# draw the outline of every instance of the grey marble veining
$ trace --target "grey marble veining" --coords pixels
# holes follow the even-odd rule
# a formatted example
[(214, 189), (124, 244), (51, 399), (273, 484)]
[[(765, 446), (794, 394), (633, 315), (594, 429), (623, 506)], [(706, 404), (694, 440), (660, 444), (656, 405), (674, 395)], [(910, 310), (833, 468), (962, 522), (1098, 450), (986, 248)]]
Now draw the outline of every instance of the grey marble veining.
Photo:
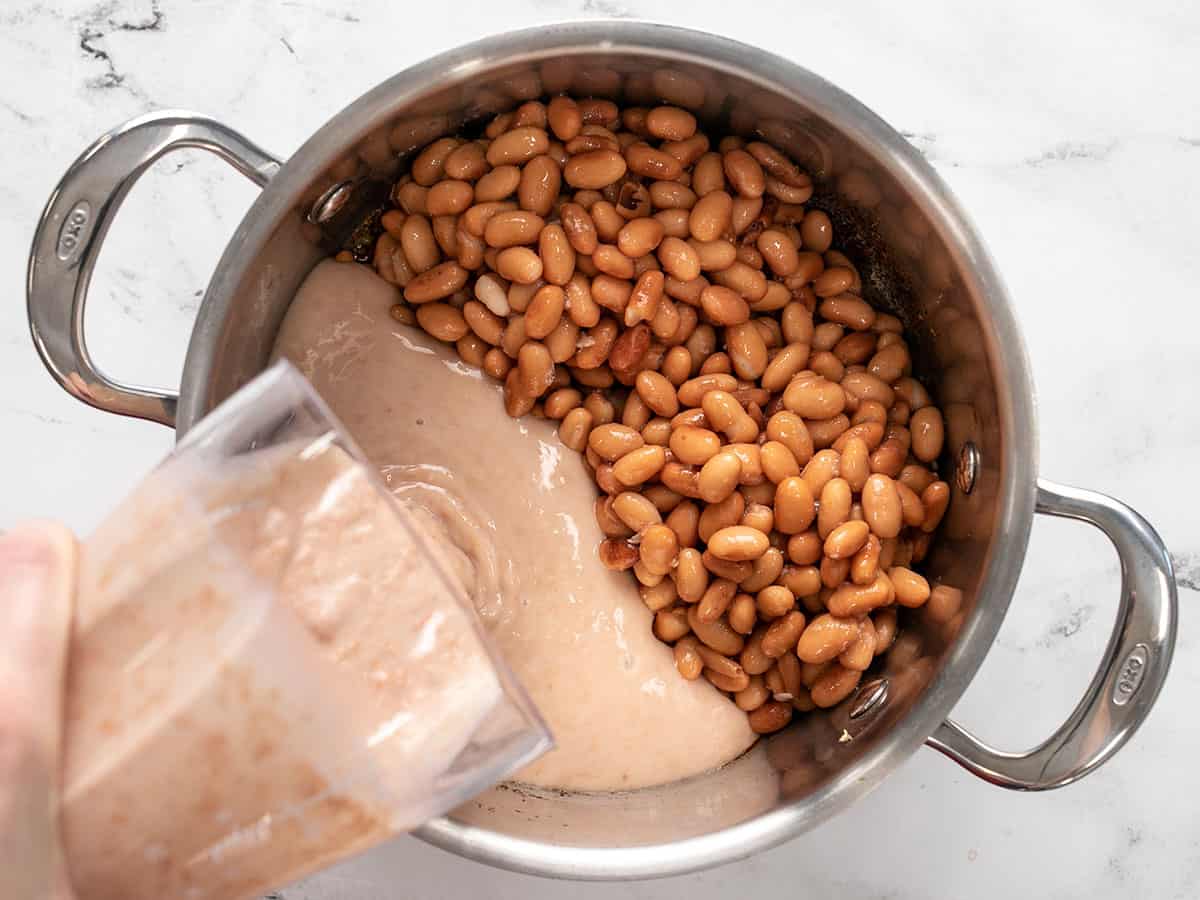
[[(12, 295), (0, 308), (0, 456), (5, 472), (0, 527), (30, 515), (55, 515), (86, 531), (171, 444), (165, 428), (111, 418), (74, 402), (50, 382), (29, 345), (19, 285), (35, 220), (59, 175), (89, 141), (121, 120), (156, 107), (187, 107), (221, 118), (282, 157), (346, 103), (401, 67), (488, 33), (567, 17), (646, 17), (718, 32), (794, 59), (846, 88), (890, 121), (940, 170), (978, 224), (1009, 283), (1031, 356), (1038, 391), (1041, 470), (1049, 477), (1112, 493), (1139, 509), (1162, 532), (1177, 565), (1182, 614), (1174, 671), (1148, 724), (1111, 764), (1077, 785), (1045, 795), (1017, 795), (988, 787), (929, 751), (920, 752), (875, 793), (831, 824), (781, 848), (715, 871), (654, 883), (565, 886), (483, 868), (406, 838), (280, 893), (285, 900), (436, 897), (712, 898), (759, 893), (894, 900), (1143, 897), (1190, 900), (1200, 895), (1200, 713), (1200, 517), (1194, 467), (1200, 448), (1197, 362), (1200, 328), (1200, 7), (1161, 1), (1137, 9), (1120, 2), (1011, 3), (965, 9), (924, 0), (806, 5), (780, 0), (738, 5), (708, 0), (557, 0), (421, 5), (369, 0), (105, 0), (11, 0), (0, 9), (0, 204), (0, 262)], [(187, 153), (162, 162), (134, 189), (111, 234), (94, 285), (88, 323), (100, 364), (123, 380), (176, 384), (191, 321), (212, 268), (255, 190), (212, 158)], [(1072, 708), (1105, 644), (1116, 603), (1117, 563), (1103, 539), (1073, 524), (1038, 521), (1019, 590), (996, 646), (954, 714), (988, 740), (1013, 748), (1037, 742)]]

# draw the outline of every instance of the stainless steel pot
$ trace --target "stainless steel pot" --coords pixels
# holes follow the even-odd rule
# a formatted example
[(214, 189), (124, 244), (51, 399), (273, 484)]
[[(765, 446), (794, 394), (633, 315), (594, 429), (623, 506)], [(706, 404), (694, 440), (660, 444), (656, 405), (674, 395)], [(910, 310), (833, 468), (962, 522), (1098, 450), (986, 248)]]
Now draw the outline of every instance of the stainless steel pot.
[[(675, 785), (618, 795), (563, 795), (505, 786), (420, 831), (422, 838), (467, 857), (540, 875), (602, 879), (663, 876), (733, 860), (793, 837), (851, 804), (925, 742), (996, 785), (1034, 791), (1067, 785), (1104, 763), (1130, 738), (1154, 704), (1170, 664), (1176, 629), (1176, 590), (1167, 552), (1151, 526), (1134, 511), (1107, 496), (1039, 481), (1029, 367), (1004, 288), (978, 236), (939, 177), (899, 134), (851, 97), (802, 68), (751, 47), (702, 33), (646, 24), (604, 21), (504, 34), (442, 55), (391, 78), (340, 112), (283, 164), (219, 123), (183, 111), (143, 115), (102, 137), (72, 165), (51, 197), (35, 235), (28, 275), (28, 309), (33, 339), (51, 374), (71, 393), (99, 409), (163, 422), (182, 432), (263, 367), (294, 291), (317, 260), (354, 234), (385, 182), (415, 150), (437, 137), (530, 98), (566, 90), (644, 105), (662, 100), (690, 108), (714, 130), (762, 136), (797, 158), (818, 180), (814, 204), (829, 211), (861, 271), (868, 298), (896, 312), (917, 335), (918, 362), (946, 414), (948, 441), (941, 465), (953, 473), (954, 494), (940, 540), (927, 562), (931, 578), (963, 590), (960, 615), (914, 618), (903, 654), (841, 706), (774, 737), (725, 769)], [(178, 394), (124, 385), (96, 370), (87, 351), (83, 312), (89, 278), (107, 228), (129, 187), (154, 160), (178, 147), (200, 147), (222, 157), (264, 189), (230, 240), (201, 306)], [(1014, 753), (991, 748), (946, 718), (988, 652), (1017, 584), (1034, 511), (1095, 524), (1113, 541), (1121, 562), (1121, 602), (1111, 639), (1086, 694), (1061, 728), (1032, 750)]]

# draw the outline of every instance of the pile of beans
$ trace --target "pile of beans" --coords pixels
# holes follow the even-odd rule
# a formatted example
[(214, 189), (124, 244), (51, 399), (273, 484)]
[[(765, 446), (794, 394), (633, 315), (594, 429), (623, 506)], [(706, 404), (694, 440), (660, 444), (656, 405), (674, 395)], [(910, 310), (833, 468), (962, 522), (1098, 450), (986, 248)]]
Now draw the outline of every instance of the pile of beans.
[(507, 413), (559, 419), (562, 443), (584, 454), (600, 490), (594, 511), (606, 538), (598, 549), (605, 566), (636, 576), (657, 637), (673, 647), (678, 672), (687, 679), (705, 678), (747, 712), (753, 730), (767, 734), (786, 725), (794, 713), (843, 701), (897, 636), (897, 607), (920, 607), (932, 597), (928, 581), (910, 567), (923, 560), (950, 496), (935, 467), (943, 446), (944, 418), (915, 378), (900, 321), (863, 301), (860, 275), (849, 259), (834, 248), (830, 217), (806, 204), (814, 193), (811, 178), (771, 144), (727, 136), (714, 146), (688, 111), (672, 107), (618, 109), (610, 100), (555, 97), (493, 118), (479, 139), (445, 137), (425, 147), (393, 190), (372, 261), (381, 276), (404, 290), (393, 316), (455, 346), (461, 358), (503, 383)]

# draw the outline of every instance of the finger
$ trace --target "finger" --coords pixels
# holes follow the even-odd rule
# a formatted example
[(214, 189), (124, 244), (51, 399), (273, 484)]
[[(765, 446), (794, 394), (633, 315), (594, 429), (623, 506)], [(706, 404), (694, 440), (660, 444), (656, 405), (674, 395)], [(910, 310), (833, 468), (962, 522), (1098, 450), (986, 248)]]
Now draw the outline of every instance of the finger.
[(6, 884), (4, 896), (13, 900), (70, 899), (56, 828), (64, 668), (73, 600), (77, 551), (73, 537), (58, 525), (32, 523), (0, 536), (0, 880)]
[(8, 738), (25, 744), (55, 769), (61, 741), (64, 670), (74, 591), (77, 549), (73, 536), (62, 526), (49, 523), (28, 523), (0, 536), (0, 709), (2, 720), (1, 728)]

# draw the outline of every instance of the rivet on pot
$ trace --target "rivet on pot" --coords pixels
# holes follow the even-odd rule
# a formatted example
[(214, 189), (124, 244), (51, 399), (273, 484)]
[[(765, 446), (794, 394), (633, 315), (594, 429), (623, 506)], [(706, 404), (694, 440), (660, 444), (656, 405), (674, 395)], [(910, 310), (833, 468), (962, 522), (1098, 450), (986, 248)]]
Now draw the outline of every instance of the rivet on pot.
[(851, 720), (859, 719), (869, 713), (882, 707), (887, 698), (889, 689), (889, 679), (880, 677), (869, 681), (859, 687), (848, 714)]
[(354, 185), (352, 181), (347, 180), (332, 185), (321, 194), (313, 204), (308, 215), (308, 220), (315, 224), (322, 224), (333, 218), (345, 205), (352, 195)]
[(964, 494), (970, 494), (974, 487), (979, 467), (979, 452), (977, 446), (972, 442), (966, 441), (961, 448), (958, 457), (955, 474), (955, 483), (958, 489)]

